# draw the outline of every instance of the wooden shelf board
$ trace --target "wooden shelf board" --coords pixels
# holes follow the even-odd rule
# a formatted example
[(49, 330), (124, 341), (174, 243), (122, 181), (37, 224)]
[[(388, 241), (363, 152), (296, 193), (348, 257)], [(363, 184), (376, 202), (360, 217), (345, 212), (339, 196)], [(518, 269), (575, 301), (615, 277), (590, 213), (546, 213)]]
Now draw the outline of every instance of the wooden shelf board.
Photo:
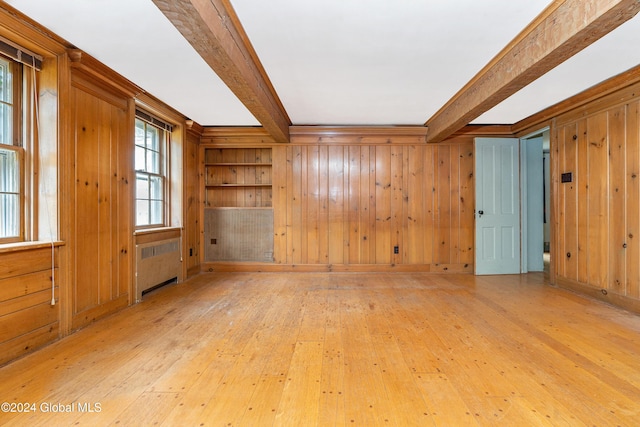
[(250, 209), (250, 210), (265, 209), (273, 210), (273, 206), (205, 206), (204, 209), (206, 210), (210, 209), (223, 210), (228, 210), (233, 209), (237, 210)]
[(233, 162), (231, 163), (205, 163), (205, 166), (272, 166), (272, 163), (260, 163), (238, 162)]
[(272, 187), (272, 184), (208, 184), (204, 186), (207, 188), (217, 188), (234, 187), (238, 188), (245, 187)]

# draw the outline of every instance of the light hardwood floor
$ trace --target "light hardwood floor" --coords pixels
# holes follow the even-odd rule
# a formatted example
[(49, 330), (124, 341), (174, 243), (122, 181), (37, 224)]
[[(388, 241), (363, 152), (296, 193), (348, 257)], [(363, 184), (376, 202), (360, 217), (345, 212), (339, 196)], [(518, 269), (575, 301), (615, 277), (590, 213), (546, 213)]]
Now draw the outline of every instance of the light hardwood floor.
[[(0, 401), (34, 405), (36, 410), (29, 413), (0, 413), (1, 425), (242, 426), (430, 426), (490, 425), (511, 426), (635, 426), (640, 425), (640, 316), (543, 284), (543, 274), (478, 278), (471, 275), (309, 273), (226, 273), (201, 275), (185, 283), (162, 288), (146, 295), (142, 303), (102, 320), (27, 357), (0, 368)], [(46, 412), (64, 409), (72, 412)]]

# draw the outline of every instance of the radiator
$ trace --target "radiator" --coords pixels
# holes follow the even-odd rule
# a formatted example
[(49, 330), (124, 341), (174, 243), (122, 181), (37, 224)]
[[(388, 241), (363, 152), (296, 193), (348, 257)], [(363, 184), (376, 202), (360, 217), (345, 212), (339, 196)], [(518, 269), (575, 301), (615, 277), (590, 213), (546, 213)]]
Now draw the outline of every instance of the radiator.
[(274, 231), (273, 209), (269, 208), (223, 208), (221, 209), (205, 209), (205, 225), (204, 229), (205, 245), (205, 261), (273, 262), (274, 240)]
[(136, 245), (136, 302), (141, 302), (143, 292), (158, 286), (173, 281), (182, 282), (182, 270), (181, 247), (179, 238), (172, 239)]

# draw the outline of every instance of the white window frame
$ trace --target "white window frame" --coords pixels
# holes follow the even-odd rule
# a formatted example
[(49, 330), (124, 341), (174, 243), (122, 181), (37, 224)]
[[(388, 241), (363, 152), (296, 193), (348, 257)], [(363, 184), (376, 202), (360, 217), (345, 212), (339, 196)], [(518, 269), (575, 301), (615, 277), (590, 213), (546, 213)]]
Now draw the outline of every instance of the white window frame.
[[(170, 128), (157, 125), (137, 110), (135, 122), (135, 152), (134, 157), (136, 178), (135, 195), (135, 225), (136, 229), (154, 228), (167, 226), (168, 220), (168, 162), (167, 155), (171, 137)], [(157, 133), (157, 148), (149, 137), (153, 133)], [(140, 125), (143, 129), (144, 138), (140, 138), (138, 132)], [(144, 211), (140, 207), (145, 206)]]
[[(9, 77), (1, 83), (10, 87), (9, 97), (0, 96), (0, 112), (3, 129), (9, 129), (8, 133), (0, 133), (0, 150), (6, 154), (13, 153), (13, 174), (7, 174), (7, 165), (2, 165), (4, 171), (0, 171), (0, 212), (0, 244), (25, 241), (25, 156), (24, 149), (21, 145), (22, 126), (23, 120), (22, 113), (22, 65), (11, 59), (0, 56), (1, 65), (9, 72)], [(12, 204), (14, 209), (9, 210)], [(9, 161), (8, 158), (1, 161)], [(12, 203), (7, 202), (13, 199)]]

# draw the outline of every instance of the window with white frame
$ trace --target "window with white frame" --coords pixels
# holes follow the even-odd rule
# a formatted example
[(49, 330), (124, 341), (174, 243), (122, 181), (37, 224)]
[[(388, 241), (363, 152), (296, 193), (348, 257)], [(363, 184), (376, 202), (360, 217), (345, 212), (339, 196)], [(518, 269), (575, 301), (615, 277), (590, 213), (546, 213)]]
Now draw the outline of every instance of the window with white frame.
[(170, 137), (170, 126), (140, 111), (136, 111), (135, 130), (135, 159), (136, 181), (136, 227), (156, 227), (166, 225), (166, 187), (167, 177), (166, 152)]
[(0, 192), (0, 243), (19, 241), (23, 239), (23, 196), (22, 192), (23, 150), (19, 145), (20, 141), (19, 135), (20, 131), (20, 110), (19, 106), (20, 94), (20, 73), (21, 65), (7, 58), (0, 57)]

